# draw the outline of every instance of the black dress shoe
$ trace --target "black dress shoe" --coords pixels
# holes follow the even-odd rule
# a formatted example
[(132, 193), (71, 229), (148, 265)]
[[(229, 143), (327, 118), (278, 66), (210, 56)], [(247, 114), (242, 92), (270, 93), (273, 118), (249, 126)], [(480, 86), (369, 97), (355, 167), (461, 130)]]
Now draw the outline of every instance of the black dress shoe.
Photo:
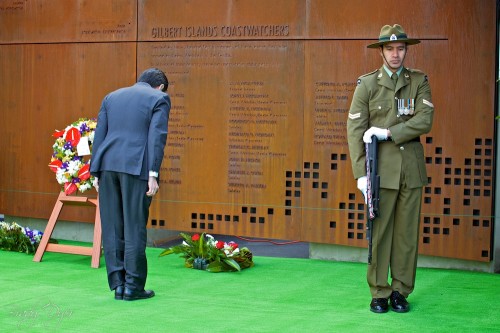
[(115, 288), (115, 299), (118, 300), (122, 300), (123, 298), (124, 290), (124, 286), (120, 285)]
[(132, 301), (136, 300), (147, 299), (152, 297), (156, 295), (155, 294), (154, 291), (150, 290), (135, 291), (128, 289), (130, 288), (125, 287), (124, 293), (123, 296), (123, 300), (128, 301)]
[(391, 306), (393, 311), (400, 313), (408, 312), (410, 310), (410, 306), (405, 297), (402, 295), (397, 291), (393, 291), (390, 297)]
[(373, 298), (370, 304), (370, 309), (372, 312), (379, 313), (384, 313), (388, 312), (388, 300), (385, 298)]

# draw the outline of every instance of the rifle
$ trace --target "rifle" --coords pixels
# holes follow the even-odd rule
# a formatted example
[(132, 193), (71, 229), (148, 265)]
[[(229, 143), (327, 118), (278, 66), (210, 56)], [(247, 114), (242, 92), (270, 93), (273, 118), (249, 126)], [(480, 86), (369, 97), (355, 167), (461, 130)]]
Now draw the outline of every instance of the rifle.
[(378, 152), (378, 138), (374, 135), (371, 143), (365, 143), (366, 157), (367, 185), (367, 236), (367, 240), (369, 241), (368, 252), (368, 264), (371, 264), (372, 256), (372, 235), (373, 222), (379, 215), (379, 204), (380, 198), (379, 194), (380, 186), (380, 177), (378, 174), (377, 165), (378, 160), (377, 156)]

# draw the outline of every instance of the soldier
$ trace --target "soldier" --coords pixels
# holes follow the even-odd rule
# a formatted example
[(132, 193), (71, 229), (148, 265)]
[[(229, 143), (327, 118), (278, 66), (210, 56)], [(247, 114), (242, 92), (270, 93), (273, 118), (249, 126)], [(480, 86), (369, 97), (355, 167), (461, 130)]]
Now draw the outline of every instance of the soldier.
[[(380, 216), (374, 220), (372, 233), (373, 247), (372, 261), (367, 270), (367, 280), (372, 297), (369, 310), (378, 313), (388, 312), (390, 299), (391, 310), (398, 312), (408, 312), (410, 307), (406, 299), (413, 290), (417, 263), (422, 187), (428, 183), (425, 165), (423, 146), (420, 141), (420, 136), (430, 131), (432, 126), (434, 107), (432, 102), (430, 86), (426, 75), (420, 71), (403, 67), (403, 63), (408, 52), (408, 45), (419, 44), (419, 40), (408, 38), (402, 27), (396, 24), (383, 26), (380, 32), (379, 41), (367, 47), (379, 49), (383, 64), (381, 68), (362, 76), (358, 80), (347, 119), (348, 142), (353, 172), (358, 187), (366, 198), (367, 181), (365, 163), (365, 143), (369, 143), (374, 134), (378, 139), (378, 170), (380, 177)], [(391, 282), (387, 281), (389, 269), (391, 273)]]

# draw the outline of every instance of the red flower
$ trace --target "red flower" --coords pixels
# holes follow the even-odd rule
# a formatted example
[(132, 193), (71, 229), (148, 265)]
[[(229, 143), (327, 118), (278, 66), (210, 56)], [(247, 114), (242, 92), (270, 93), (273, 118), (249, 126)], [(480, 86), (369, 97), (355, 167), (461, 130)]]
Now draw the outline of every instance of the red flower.
[(73, 147), (76, 147), (80, 140), (81, 136), (81, 135), (78, 129), (74, 127), (67, 131), (65, 138), (66, 141), (70, 142)]
[(52, 135), (53, 137), (58, 138), (63, 136), (65, 131), (65, 130), (60, 131), (56, 130)]
[(223, 241), (217, 241), (216, 248), (219, 249), (223, 249), (225, 244)]
[(91, 175), (90, 174), (89, 169), (90, 165), (88, 164), (86, 164), (79, 170), (78, 175), (78, 179), (79, 177), (81, 181), (84, 181), (90, 178)]
[(52, 161), (49, 163), (49, 167), (53, 172), (57, 172), (58, 168), (62, 166), (62, 161), (55, 159), (57, 160)]
[(196, 234), (192, 235), (192, 240), (194, 241), (198, 241), (200, 239), (200, 235), (199, 234)]
[(70, 195), (74, 193), (77, 189), (77, 187), (74, 183), (70, 182), (66, 182), (64, 185), (64, 191), (66, 195)]
[(230, 242), (229, 243), (229, 247), (230, 245), (233, 249), (234, 250), (238, 248), (238, 244), (232, 241)]

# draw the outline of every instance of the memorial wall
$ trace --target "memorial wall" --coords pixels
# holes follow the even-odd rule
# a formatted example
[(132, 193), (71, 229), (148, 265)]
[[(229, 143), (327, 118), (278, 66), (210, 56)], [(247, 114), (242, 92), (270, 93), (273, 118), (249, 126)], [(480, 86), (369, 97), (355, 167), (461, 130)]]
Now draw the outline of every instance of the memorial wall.
[[(50, 135), (81, 117), (96, 117), (103, 97), (112, 90), (133, 84), (144, 69), (156, 66), (167, 73), (172, 104), (167, 145), (162, 169), (160, 191), (153, 201), (148, 227), (195, 232), (284, 239), (365, 247), (365, 204), (353, 178), (346, 138), (346, 118), (358, 76), (381, 67), (379, 52), (365, 47), (376, 39), (382, 25), (401, 23), (409, 35), (423, 42), (410, 48), (404, 65), (427, 72), (436, 109), (432, 132), (420, 139), (424, 146), (430, 183), (424, 190), (420, 243), (420, 254), (483, 261), (491, 261), (493, 220), (496, 12), (496, 1), (444, 1), (282, 0), (200, 0), (184, 1), (162, 0), (64, 1), (0, 0), (0, 75), (2, 79), (0, 125), (2, 157), (0, 161), (0, 214), (48, 219), (60, 188), (48, 166), (54, 140)], [(93, 221), (91, 209), (64, 210), (62, 218), (78, 221)], [(398, 8), (394, 14), (386, 8)]]

